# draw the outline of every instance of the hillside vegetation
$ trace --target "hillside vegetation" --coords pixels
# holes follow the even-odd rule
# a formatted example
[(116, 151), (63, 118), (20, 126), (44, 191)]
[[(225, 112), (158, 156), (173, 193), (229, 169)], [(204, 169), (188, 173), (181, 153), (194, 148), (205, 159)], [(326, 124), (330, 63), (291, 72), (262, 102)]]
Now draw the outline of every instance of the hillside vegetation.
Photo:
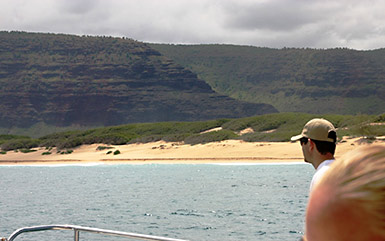
[[(131, 124), (80, 131), (70, 131), (51, 134), (37, 139), (21, 136), (0, 135), (0, 142), (3, 153), (10, 150), (28, 150), (34, 147), (42, 146), (47, 148), (56, 147), (59, 149), (69, 149), (74, 148), (83, 144), (89, 144), (98, 143), (119, 145), (131, 143), (143, 143), (162, 140), (173, 142), (183, 142), (187, 144), (195, 144), (226, 140), (229, 139), (237, 139), (251, 142), (262, 141), (289, 141), (291, 136), (296, 135), (300, 133), (305, 123), (309, 120), (316, 117), (322, 117), (329, 120), (338, 128), (337, 133), (340, 140), (345, 136), (365, 136), (370, 139), (379, 136), (385, 136), (385, 114), (379, 115), (318, 115), (299, 113), (278, 113), (235, 119), (222, 119), (209, 121), (193, 122), (173, 122), (151, 123)], [(240, 134), (244, 129), (253, 130), (245, 134)], [(215, 131), (207, 131), (216, 128)]]
[(181, 121), (192, 121), (222, 118), (234, 118), (278, 112), (272, 105), (242, 102), (217, 93), (204, 81), (197, 78), (196, 74), (184, 68), (144, 43), (125, 38), (99, 37), (17, 32), (0, 32), (0, 130), (6, 133), (15, 128), (28, 128), (35, 125), (53, 127), (69, 127), (73, 126), (84, 127), (106, 126), (142, 122)]
[(267, 103), (272, 105), (281, 112), (300, 112), (322, 114), (330, 113), (339, 114), (380, 114), (385, 112), (385, 48), (371, 51), (359, 51), (348, 49), (296, 49), (292, 48), (274, 49), (246, 46), (224, 45), (183, 45), (149, 44), (156, 50), (197, 74), (199, 78), (204, 79), (216, 91), (240, 100)]
[[(15, 137), (33, 145), (43, 145), (43, 139), (33, 139), (52, 133), (67, 133), (68, 137), (58, 137), (54, 142), (50, 135), (46, 143), (62, 146), (98, 141), (116, 143), (125, 143), (142, 139), (168, 138), (193, 143), (202, 139), (198, 131), (183, 132), (165, 126), (174, 125), (186, 130), (193, 122), (222, 119), (222, 131), (205, 134), (203, 139), (240, 138), (247, 140), (287, 140), (293, 126), (285, 130), (286, 122), (279, 125), (276, 131), (265, 133), (256, 128), (254, 133), (238, 137), (232, 125), (239, 122), (238, 118), (281, 112), (297, 112), (315, 114), (368, 114), (370, 118), (385, 112), (385, 49), (362, 51), (343, 49), (318, 50), (314, 49), (273, 49), (244, 46), (222, 45), (178, 45), (148, 44), (126, 38), (100, 37), (18, 32), (0, 32), (0, 134), (14, 134), (33, 137), (25, 138)], [(171, 132), (162, 132), (158, 135), (126, 132), (126, 129), (153, 129), (152, 123), (159, 123)], [(108, 131), (98, 127), (117, 126)], [(283, 114), (296, 117), (304, 114)], [(116, 129), (125, 130), (118, 136)], [(134, 124), (135, 128), (123, 124), (146, 123)]]

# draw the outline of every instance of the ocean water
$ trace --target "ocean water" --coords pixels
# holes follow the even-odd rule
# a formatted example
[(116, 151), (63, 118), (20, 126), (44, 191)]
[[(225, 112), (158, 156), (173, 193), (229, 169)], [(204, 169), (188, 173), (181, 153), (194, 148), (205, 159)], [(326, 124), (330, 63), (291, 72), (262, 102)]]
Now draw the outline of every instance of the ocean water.
[[(304, 218), (308, 196), (309, 182), (314, 171), (309, 164), (267, 164), (263, 165), (245, 164), (230, 165), (206, 164), (146, 164), (144, 165), (101, 165), (79, 166), (0, 166), (0, 237), (8, 237), (12, 232), (21, 227), (54, 224), (68, 224), (192, 240), (298, 240), (304, 230)], [(20, 235), (16, 240), (73, 240), (73, 231), (46, 231)], [(81, 233), (80, 240), (127, 240), (122, 238)]]

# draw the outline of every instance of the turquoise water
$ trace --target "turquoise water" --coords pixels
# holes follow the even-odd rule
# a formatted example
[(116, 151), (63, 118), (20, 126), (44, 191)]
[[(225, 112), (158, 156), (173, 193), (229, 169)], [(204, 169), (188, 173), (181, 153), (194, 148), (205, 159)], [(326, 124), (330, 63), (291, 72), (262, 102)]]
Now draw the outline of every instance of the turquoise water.
[[(47, 224), (69, 224), (194, 240), (298, 240), (304, 229), (304, 217), (308, 195), (309, 182), (314, 171), (308, 164), (250, 165), (213, 165), (207, 164), (191, 165), (147, 164), (145, 165), (106, 165), (84, 166), (0, 166), (0, 237), (8, 237), (16, 228)], [(72, 231), (49, 231), (43, 233), (23, 234), (16, 240), (73, 240)], [(123, 240), (123, 238), (91, 236), (81, 234), (81, 240)], [(59, 235), (59, 239), (52, 236)]]

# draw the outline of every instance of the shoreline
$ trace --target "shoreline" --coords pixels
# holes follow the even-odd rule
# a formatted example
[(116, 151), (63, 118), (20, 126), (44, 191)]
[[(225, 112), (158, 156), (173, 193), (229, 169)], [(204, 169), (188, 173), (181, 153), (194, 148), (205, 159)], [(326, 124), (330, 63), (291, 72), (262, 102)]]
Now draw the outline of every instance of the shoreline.
[(72, 159), (56, 160), (0, 160), (0, 166), (6, 166), (23, 165), (23, 166), (42, 165), (104, 165), (139, 164), (289, 164), (287, 163), (293, 164), (304, 163), (303, 159), (293, 158), (289, 159), (277, 158), (271, 158), (261, 157), (259, 158), (227, 158), (229, 159), (221, 158), (161, 158), (163, 159), (155, 158), (151, 159), (147, 158), (141, 159), (102, 159), (97, 161), (77, 160)]
[[(79, 147), (71, 149), (73, 152), (64, 154), (54, 148), (49, 150), (50, 155), (42, 155), (49, 151), (44, 148), (35, 148), (33, 152), (25, 153), (10, 151), (5, 154), (0, 155), (0, 165), (94, 165), (103, 164), (107, 165), (120, 164), (245, 164), (304, 163), (303, 159), (302, 150), (298, 142), (246, 142), (238, 140), (225, 140), (227, 141), (215, 142), (205, 144), (191, 145), (180, 143), (159, 141), (150, 143), (119, 145), (111, 145), (99, 144), (83, 145)], [(337, 144), (335, 157), (337, 158), (358, 146), (363, 145), (370, 145), (361, 138), (345, 138)], [(379, 140), (372, 142), (385, 146), (385, 142)], [(120, 154), (114, 155), (112, 152), (119, 150)]]

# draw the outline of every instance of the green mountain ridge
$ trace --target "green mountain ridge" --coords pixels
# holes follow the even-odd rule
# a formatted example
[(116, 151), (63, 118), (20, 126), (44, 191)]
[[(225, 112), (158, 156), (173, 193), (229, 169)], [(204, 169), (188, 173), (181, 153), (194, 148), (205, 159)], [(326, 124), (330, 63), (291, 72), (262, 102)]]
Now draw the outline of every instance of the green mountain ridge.
[(52, 34), (17, 32), (0, 32), (0, 131), (12, 134), (11, 130), (23, 128), (27, 129), (35, 126), (64, 128), (74, 126), (81, 128), (116, 125), (130, 123), (172, 121), (192, 121), (241, 117), (278, 112), (273, 106), (261, 103), (249, 103), (218, 94), (203, 80), (199, 79), (196, 74), (184, 68), (144, 43), (125, 38), (79, 36), (60, 34)]
[(133, 123), (212, 120), (224, 118), (238, 118), (280, 112), (297, 112), (321, 115), (326, 114), (385, 114), (385, 49), (362, 51), (347, 49), (297, 49), (293, 48), (275, 49), (248, 46), (226, 45), (174, 45), (145, 43), (125, 38), (81, 36), (58, 34), (15, 32), (2, 31), (0, 37), (0, 133), (23, 135), (38, 137), (51, 133), (67, 130), (84, 129)]
[(349, 49), (297, 49), (293, 48), (275, 49), (248, 46), (226, 45), (187, 45), (149, 44), (156, 50), (197, 74), (199, 78), (204, 79), (216, 92), (241, 100), (252, 102), (259, 102), (271, 104), (281, 112), (300, 112), (320, 114), (330, 113), (339, 114), (379, 114), (385, 112), (385, 49), (380, 49), (368, 51), (360, 51)]

